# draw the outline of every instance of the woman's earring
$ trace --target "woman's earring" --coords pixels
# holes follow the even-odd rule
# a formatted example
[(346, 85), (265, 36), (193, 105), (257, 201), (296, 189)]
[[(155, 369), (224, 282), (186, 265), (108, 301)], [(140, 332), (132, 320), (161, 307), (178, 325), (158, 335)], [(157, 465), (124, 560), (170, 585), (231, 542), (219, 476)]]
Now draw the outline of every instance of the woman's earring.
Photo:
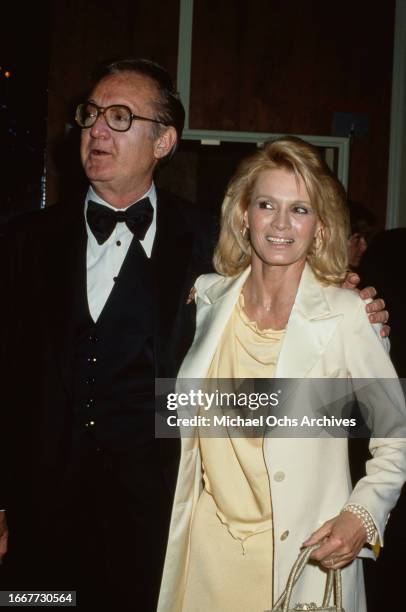
[(242, 236), (242, 238), (248, 242), (250, 241), (250, 237), (249, 228), (243, 224), (240, 231)]
[(320, 250), (322, 248), (323, 244), (323, 238), (324, 238), (322, 229), (320, 229), (316, 234), (314, 238), (314, 248), (316, 252)]

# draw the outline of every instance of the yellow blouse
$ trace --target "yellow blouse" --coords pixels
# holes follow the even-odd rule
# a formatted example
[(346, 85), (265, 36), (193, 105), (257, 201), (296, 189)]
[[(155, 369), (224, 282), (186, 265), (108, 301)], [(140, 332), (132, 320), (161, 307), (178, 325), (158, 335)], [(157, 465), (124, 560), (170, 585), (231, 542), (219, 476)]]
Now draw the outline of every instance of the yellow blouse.
[[(212, 495), (216, 504), (218, 517), (227, 527), (233, 537), (243, 540), (254, 533), (272, 528), (270, 487), (263, 452), (263, 438), (227, 436), (227, 432), (220, 432), (212, 437), (200, 437), (200, 448), (204, 473), (203, 478), (206, 491)], [(244, 310), (244, 300), (241, 294), (220, 341), (208, 372), (207, 378), (230, 379), (270, 378), (274, 375), (276, 364), (285, 330), (259, 329), (256, 323), (249, 320)]]
[(221, 340), (212, 361), (207, 378), (272, 378), (274, 374), (285, 330), (259, 329), (257, 323), (250, 321), (244, 310), (244, 299), (241, 293), (239, 299), (228, 323), (224, 330)]
[[(263, 451), (263, 438), (231, 435), (230, 430), (225, 426), (221, 431), (213, 431), (209, 438), (205, 427), (201, 429), (199, 439), (203, 470), (204, 489), (199, 499), (194, 516), (191, 530), (189, 559), (183, 612), (198, 612), (209, 609), (213, 612), (232, 610), (236, 612), (249, 612), (271, 608), (272, 598), (273, 537), (272, 528), (272, 510), (270, 486)], [(257, 325), (249, 320), (244, 310), (244, 304), (242, 294), (225, 328), (208, 372), (207, 379), (248, 379), (273, 377), (285, 330), (276, 331), (271, 329), (260, 330)]]

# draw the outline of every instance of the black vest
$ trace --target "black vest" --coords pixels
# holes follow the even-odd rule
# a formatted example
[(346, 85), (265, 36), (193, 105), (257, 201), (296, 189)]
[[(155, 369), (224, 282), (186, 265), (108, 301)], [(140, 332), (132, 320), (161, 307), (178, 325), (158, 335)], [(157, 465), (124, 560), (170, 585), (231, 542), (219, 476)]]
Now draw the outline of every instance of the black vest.
[(78, 296), (76, 310), (76, 331), (74, 343), (74, 392), (73, 397), (74, 431), (76, 435), (87, 431), (102, 445), (118, 445), (122, 447), (126, 439), (130, 445), (136, 438), (153, 436), (154, 396), (154, 321), (151, 270), (152, 266), (138, 240), (133, 239), (109, 297), (97, 321), (93, 322), (90, 315), (85, 286), (83, 295)]

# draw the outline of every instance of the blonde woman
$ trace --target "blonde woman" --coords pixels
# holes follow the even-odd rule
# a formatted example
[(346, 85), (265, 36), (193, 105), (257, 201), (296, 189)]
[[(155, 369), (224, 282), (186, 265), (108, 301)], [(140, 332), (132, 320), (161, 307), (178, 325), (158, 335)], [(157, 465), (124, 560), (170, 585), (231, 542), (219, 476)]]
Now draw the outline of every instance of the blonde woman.
[[(259, 612), (269, 608), (282, 591), (291, 566), (301, 545), (322, 544), (313, 556), (316, 563), (308, 566), (295, 595), (295, 601), (321, 603), (327, 568), (343, 568), (345, 612), (366, 611), (361, 556), (374, 556), (370, 546), (383, 542), (383, 532), (390, 511), (395, 504), (406, 475), (406, 442), (403, 438), (371, 439), (366, 474), (352, 490), (346, 438), (207, 437), (197, 429), (195, 436), (182, 439), (182, 453), (159, 605), (161, 612)], [(195, 338), (178, 374), (180, 378), (346, 378), (397, 378), (377, 331), (369, 324), (363, 302), (356, 293), (340, 288), (347, 271), (347, 221), (344, 191), (313, 147), (299, 139), (286, 137), (269, 143), (242, 164), (230, 182), (222, 211), (222, 228), (214, 260), (218, 274), (203, 275), (196, 281), (197, 327)], [(406, 412), (400, 387), (395, 379), (386, 398), (404, 423)]]

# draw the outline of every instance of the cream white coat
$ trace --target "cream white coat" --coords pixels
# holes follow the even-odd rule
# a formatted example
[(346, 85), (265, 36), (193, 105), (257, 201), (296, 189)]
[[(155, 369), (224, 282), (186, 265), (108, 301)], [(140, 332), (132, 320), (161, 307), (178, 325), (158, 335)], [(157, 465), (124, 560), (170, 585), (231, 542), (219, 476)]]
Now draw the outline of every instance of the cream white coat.
[[(373, 438), (370, 442), (371, 459), (367, 462), (366, 474), (352, 491), (348, 460), (347, 438), (278, 438), (267, 435), (264, 441), (266, 461), (270, 481), (273, 512), (274, 543), (273, 591), (276, 599), (283, 590), (289, 571), (304, 540), (327, 520), (337, 515), (347, 502), (363, 505), (373, 517), (382, 545), (384, 530), (390, 511), (395, 504), (406, 476), (406, 439), (397, 434), (396, 438)], [(364, 303), (355, 292), (320, 284), (306, 264), (300, 283), (277, 364), (276, 378), (396, 378), (396, 374), (378, 333), (368, 321)], [(189, 537), (194, 509), (201, 491), (201, 464), (197, 436), (182, 438), (182, 451), (158, 609), (159, 612), (181, 612), (188, 558)], [(180, 369), (179, 378), (199, 379), (206, 376), (217, 346), (250, 270), (246, 269), (239, 277), (228, 278), (213, 274), (201, 276), (196, 283), (197, 321), (195, 339)], [(361, 562), (357, 559), (343, 570), (344, 606), (346, 612), (366, 611)], [(321, 603), (326, 574), (316, 565), (308, 565), (294, 595), (294, 601)], [(394, 380), (386, 399), (397, 414), (402, 428), (406, 421), (406, 410), (400, 385)], [(374, 557), (370, 548), (364, 548), (359, 555)]]

